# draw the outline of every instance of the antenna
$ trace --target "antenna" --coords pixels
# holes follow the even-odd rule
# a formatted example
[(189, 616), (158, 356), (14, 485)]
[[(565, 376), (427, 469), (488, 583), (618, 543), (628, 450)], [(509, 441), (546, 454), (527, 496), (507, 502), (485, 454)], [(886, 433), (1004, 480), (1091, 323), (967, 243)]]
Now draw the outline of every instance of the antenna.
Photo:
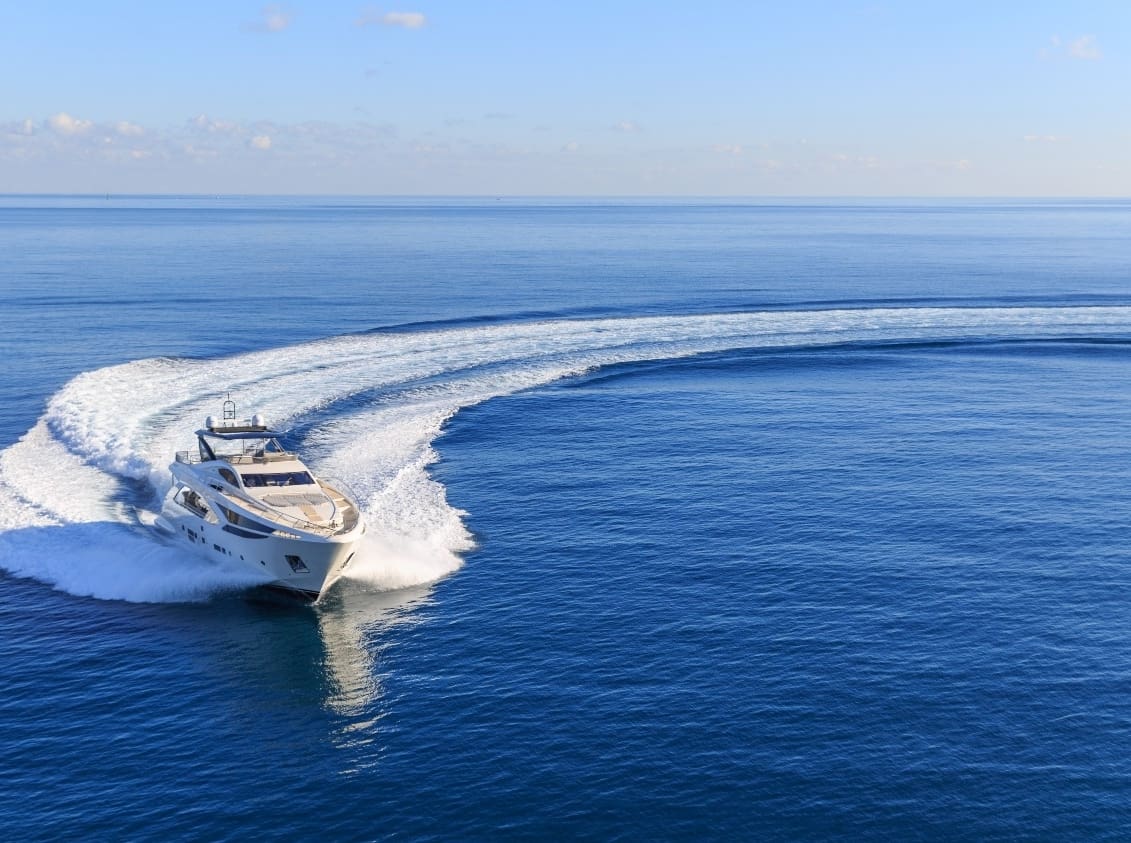
[(229, 391), (227, 397), (223, 405), (223, 420), (235, 420), (235, 403), (231, 399)]

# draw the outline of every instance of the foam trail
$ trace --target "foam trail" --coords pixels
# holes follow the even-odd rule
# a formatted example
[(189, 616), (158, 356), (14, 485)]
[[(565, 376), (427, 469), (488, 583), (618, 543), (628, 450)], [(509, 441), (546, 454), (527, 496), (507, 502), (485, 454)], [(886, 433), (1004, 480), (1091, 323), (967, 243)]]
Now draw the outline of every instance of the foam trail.
[(262, 412), (279, 427), (315, 423), (302, 448), (316, 472), (344, 479), (359, 495), (372, 536), (339, 587), (396, 588), (437, 579), (457, 568), (472, 542), (460, 516), (426, 468), (437, 458), (432, 445), (447, 419), (464, 407), (607, 365), (743, 348), (813, 348), (849, 342), (1106, 337), (1131, 333), (1131, 307), (1017, 307), (1013, 308), (880, 308), (532, 322), (389, 334), (354, 335), (210, 360), (147, 359), (82, 373), (50, 399), (45, 413), (21, 440), (0, 452), (0, 566), (14, 574), (36, 578), (75, 594), (134, 600), (198, 599), (213, 592), (248, 586), (250, 574), (213, 565), (139, 534), (134, 506), (154, 506), (169, 485), (168, 464), (176, 450), (190, 447), (193, 432), (230, 389), (243, 410)]
[(87, 522), (54, 527), (33, 527), (0, 533), (0, 556), (6, 569), (14, 575), (32, 577), (74, 595), (139, 602), (183, 602), (204, 600), (217, 593), (248, 588), (265, 582), (254, 570), (230, 567), (198, 557), (157, 541), (122, 524)]

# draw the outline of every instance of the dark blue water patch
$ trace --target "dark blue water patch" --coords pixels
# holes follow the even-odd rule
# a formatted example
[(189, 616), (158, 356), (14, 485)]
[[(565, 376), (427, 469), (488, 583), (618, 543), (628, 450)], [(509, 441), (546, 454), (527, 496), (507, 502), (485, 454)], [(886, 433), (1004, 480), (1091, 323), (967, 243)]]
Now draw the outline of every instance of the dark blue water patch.
[[(0, 611), (0, 628), (11, 630), (29, 611), (37, 618), (38, 634), (7, 643), (5, 658), (20, 670), (6, 673), (7, 692), (0, 702), (3, 769), (10, 802), (0, 815), (5, 832), (26, 839), (57, 839), (76, 831), (141, 840), (242, 835), (267, 826), (304, 833), (319, 829), (342, 840), (383, 836), (382, 820), (363, 811), (368, 787), (351, 767), (380, 747), (380, 727), (354, 737), (355, 717), (334, 706), (350, 706), (350, 677), (331, 670), (335, 646), (371, 646), (361, 631), (366, 616), (374, 624), (395, 623), (396, 602), (383, 597), (346, 607), (331, 600), (328, 612), (359, 612), (359, 636), (347, 642), (326, 636), (318, 611), (232, 598), (199, 605), (139, 605), (85, 600), (46, 590), (34, 583), (0, 576), (7, 597)], [(380, 718), (385, 701), (378, 700), (359, 722)], [(373, 656), (368, 667), (383, 672), (380, 657)]]
[[(1131, 712), (1126, 703), (1130, 588), (1123, 525), (1131, 506), (1131, 449), (1125, 438), (1124, 359), (1004, 355), (990, 348), (973, 353), (891, 350), (891, 365), (854, 367), (850, 378), (806, 354), (767, 371), (746, 359), (696, 374), (688, 367), (637, 370), (634, 385), (600, 380), (487, 403), (453, 421), (437, 471), (483, 541), (463, 572), (442, 590), (450, 611), (476, 614), (464, 600), (487, 598), (494, 629), (515, 646), (494, 654), (470, 632), (460, 638), (458, 663), (476, 665), (450, 680), (507, 711), (509, 728), (532, 736), (506, 765), (536, 771), (539, 805), (525, 828), (587, 830), (616, 837), (691, 836), (703, 830), (786, 839), (811, 836), (992, 837), (1108, 833), (1130, 819), (1120, 792), (1130, 774)], [(587, 810), (573, 798), (598, 794)], [(877, 351), (840, 352), (872, 359)]]

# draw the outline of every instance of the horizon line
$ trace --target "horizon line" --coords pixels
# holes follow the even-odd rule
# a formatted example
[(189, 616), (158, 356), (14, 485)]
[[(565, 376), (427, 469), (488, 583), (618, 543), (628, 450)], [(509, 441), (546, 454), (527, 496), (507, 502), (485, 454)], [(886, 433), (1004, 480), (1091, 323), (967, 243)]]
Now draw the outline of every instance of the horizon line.
[(488, 199), (497, 201), (507, 199), (537, 199), (726, 200), (850, 200), (858, 201), (911, 200), (1020, 201), (1050, 200), (1131, 201), (1131, 194), (841, 194), (806, 193), (786, 194), (724, 194), (658, 193), (652, 194), (614, 193), (368, 193), (302, 192), (278, 193), (234, 192), (230, 193), (181, 191), (147, 192), (89, 192), (21, 191), (17, 192), (0, 192), (0, 198), (89, 198), (94, 199), (137, 198), (311, 198), (374, 199)]

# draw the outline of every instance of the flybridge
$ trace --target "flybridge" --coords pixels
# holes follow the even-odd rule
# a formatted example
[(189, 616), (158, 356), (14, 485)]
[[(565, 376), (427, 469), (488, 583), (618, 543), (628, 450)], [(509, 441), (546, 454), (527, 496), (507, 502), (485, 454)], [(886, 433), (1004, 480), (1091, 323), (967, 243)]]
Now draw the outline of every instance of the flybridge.
[(230, 426), (210, 426), (207, 421), (205, 428), (197, 431), (195, 435), (212, 437), (229, 440), (238, 439), (273, 439), (281, 435), (280, 432), (271, 430), (264, 425), (255, 425), (246, 423)]
[[(255, 414), (249, 419), (237, 420), (235, 416), (235, 403), (229, 398), (224, 402), (222, 418), (218, 419), (214, 416), (207, 416), (203, 428), (196, 431), (201, 462), (223, 459), (229, 462), (262, 461), (273, 461), (293, 458), (277, 440), (281, 433), (269, 428), (263, 415)], [(234, 453), (221, 445), (225, 442), (243, 442)], [(177, 461), (196, 462), (190, 457), (183, 458), (178, 452)]]
[(235, 416), (235, 403), (230, 398), (230, 393), (228, 399), (224, 402), (222, 418), (218, 420), (215, 416), (208, 416), (205, 420), (205, 428), (196, 432), (198, 436), (213, 436), (225, 439), (261, 439), (274, 438), (281, 434), (268, 428), (265, 418), (259, 414), (252, 415), (251, 419), (237, 420)]

